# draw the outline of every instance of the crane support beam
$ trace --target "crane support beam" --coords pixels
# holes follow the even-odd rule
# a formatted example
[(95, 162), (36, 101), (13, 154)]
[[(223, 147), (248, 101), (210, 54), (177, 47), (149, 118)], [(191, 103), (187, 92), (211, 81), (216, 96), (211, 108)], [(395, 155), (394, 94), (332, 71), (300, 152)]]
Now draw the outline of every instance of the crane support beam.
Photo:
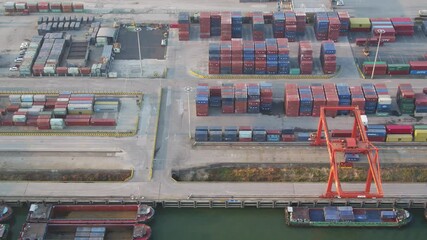
[[(323, 106), (321, 109), (317, 132), (311, 137), (312, 145), (317, 146), (322, 146), (326, 145), (330, 158), (330, 170), (326, 192), (322, 197), (331, 198), (337, 197), (342, 198), (382, 198), (384, 194), (382, 185), (380, 164), (378, 150), (369, 140), (366, 133), (365, 127), (362, 121), (360, 111), (358, 107), (350, 106), (338, 106), (334, 107), (330, 106)], [(343, 191), (339, 177), (338, 166), (341, 161), (336, 157), (338, 152), (347, 153), (355, 153), (365, 155), (369, 164), (369, 168), (367, 174), (365, 189), (362, 191)], [(353, 127), (351, 126), (352, 132), (351, 137), (346, 139), (332, 139), (327, 122), (326, 115), (326, 111), (339, 111), (339, 110), (351, 112), (354, 119)], [(377, 192), (371, 192), (371, 187), (373, 181)], [(335, 187), (335, 191), (333, 191), (333, 184)], [(322, 138), (322, 133), (324, 134), (324, 138)]]

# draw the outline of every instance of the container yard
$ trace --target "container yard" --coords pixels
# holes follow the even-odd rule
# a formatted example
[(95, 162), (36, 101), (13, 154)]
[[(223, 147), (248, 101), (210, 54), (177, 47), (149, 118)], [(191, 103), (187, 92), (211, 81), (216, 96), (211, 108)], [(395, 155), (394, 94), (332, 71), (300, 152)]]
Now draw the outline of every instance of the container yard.
[[(424, 74), (427, 70), (426, 21), (418, 12), (425, 8), (420, 1), (383, 4), (346, 1), (345, 5), (331, 7), (327, 0), (313, 7), (303, 0), (277, 6), (277, 2), (242, 3), (235, 1), (162, 3), (150, 0), (139, 3), (107, 0), (103, 2), (7, 2), (3, 16), (0, 64), (0, 167), (0, 203), (22, 205), (37, 203), (56, 206), (48, 221), (27, 223), (22, 229), (22, 237), (37, 236), (49, 239), (72, 239), (98, 237), (102, 239), (149, 239), (152, 230), (136, 223), (134, 207), (141, 203), (167, 207), (283, 208), (292, 207), (299, 211), (289, 220), (321, 226), (401, 226), (410, 221), (405, 208), (426, 208), (427, 150), (427, 87)], [(288, 228), (283, 220), (283, 209), (280, 217), (283, 228)], [(96, 205), (108, 206), (97, 210)]]

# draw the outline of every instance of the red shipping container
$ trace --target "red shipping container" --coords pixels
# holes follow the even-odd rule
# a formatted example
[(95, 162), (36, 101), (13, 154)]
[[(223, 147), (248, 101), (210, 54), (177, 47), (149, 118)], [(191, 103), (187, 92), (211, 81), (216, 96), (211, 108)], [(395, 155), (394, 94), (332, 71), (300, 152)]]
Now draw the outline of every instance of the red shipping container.
[(8, 118), (4, 118), (0, 121), (2, 122), (2, 126), (13, 126), (13, 124), (12, 117), (6, 117)]
[(65, 125), (68, 126), (89, 126), (90, 124), (90, 119), (65, 119)]
[(386, 125), (386, 128), (387, 134), (412, 134), (413, 132), (413, 126), (409, 125)]
[(409, 63), (411, 70), (427, 70), (427, 61), (409, 61)]
[(331, 130), (331, 137), (342, 138), (347, 138), (351, 137), (352, 133), (352, 130)]
[(91, 117), (91, 115), (66, 115), (66, 119), (90, 119)]
[(9, 105), (8, 107), (7, 105), (6, 111), (9, 112), (14, 112), (19, 111), (17, 110), (21, 107), (18, 105)]
[(37, 127), (37, 118), (29, 118), (31, 119), (27, 119), (27, 126), (30, 126)]
[(107, 118), (101, 119), (91, 118), (90, 120), (90, 124), (93, 126), (116, 126), (116, 120), (111, 118)]

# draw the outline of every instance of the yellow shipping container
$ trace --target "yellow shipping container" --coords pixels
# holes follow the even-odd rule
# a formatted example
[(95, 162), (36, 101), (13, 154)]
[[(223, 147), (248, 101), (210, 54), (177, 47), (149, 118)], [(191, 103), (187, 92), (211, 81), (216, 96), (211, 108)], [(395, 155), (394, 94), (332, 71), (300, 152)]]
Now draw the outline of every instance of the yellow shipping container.
[(73, 115), (91, 115), (93, 114), (93, 110), (68, 110), (68, 114)]
[(386, 140), (386, 142), (412, 142), (413, 140), (413, 138), (411, 134), (388, 134)]
[(371, 27), (371, 23), (369, 18), (350, 18), (350, 28), (369, 28)]
[(415, 130), (414, 133), (414, 141), (419, 142), (427, 142), (427, 130)]
[(95, 104), (98, 105), (117, 105), (120, 103), (116, 101), (96, 101)]

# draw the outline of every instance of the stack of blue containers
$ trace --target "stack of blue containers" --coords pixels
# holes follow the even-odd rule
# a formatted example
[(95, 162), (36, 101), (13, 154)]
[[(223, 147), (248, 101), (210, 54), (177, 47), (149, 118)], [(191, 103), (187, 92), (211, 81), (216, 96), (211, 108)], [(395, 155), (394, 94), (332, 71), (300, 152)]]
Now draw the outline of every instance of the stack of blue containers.
[(326, 40), (328, 39), (329, 23), (328, 13), (324, 12), (319, 12), (315, 14), (315, 21), (314, 28), (317, 40)]
[(243, 74), (254, 74), (255, 72), (255, 67), (254, 63), (255, 57), (254, 42), (252, 41), (244, 41), (243, 44)]
[(373, 114), (376, 112), (378, 99), (376, 91), (374, 85), (370, 83), (365, 83), (361, 85), (364, 95), (365, 99), (365, 114)]
[(277, 39), (278, 51), (278, 74), (289, 74), (290, 72), (290, 66), (289, 47), (287, 39)]
[[(350, 106), (351, 104), (351, 95), (348, 84), (343, 83), (337, 83), (336, 85), (339, 101), (339, 106)], [(338, 115), (345, 115), (349, 114), (349, 111), (344, 111), (340, 110), (339, 112), (338, 110)]]
[(273, 34), (274, 38), (283, 38), (285, 34), (285, 17), (283, 12), (275, 12), (273, 15)]
[[(287, 38), (290, 40), (288, 41), (294, 42), (296, 39), (296, 14), (293, 12), (285, 12), (285, 18), (286, 26), (288, 26), (289, 27), (285, 27), (285, 38)], [(291, 22), (290, 21), (291, 19), (295, 19)], [(295, 23), (292, 22), (295, 21)]]
[(270, 38), (265, 40), (267, 52), (266, 59), (266, 73), (269, 74), (277, 74), (278, 61), (277, 54), (277, 43), (275, 38)]
[(223, 141), (230, 142), (237, 142), (238, 140), (238, 131), (237, 127), (225, 127), (223, 135)]
[(206, 126), (198, 126), (197, 128), (196, 126), (195, 135), (195, 141), (201, 141), (205, 142), (208, 141), (209, 137), (208, 139), (208, 127)]
[(300, 101), (299, 115), (302, 116), (310, 116), (312, 115), (313, 103), (313, 99), (311, 90), (310, 86), (300, 86), (298, 90), (299, 91)]
[(214, 12), (216, 13), (211, 13), (210, 24), (210, 35), (211, 37), (216, 36), (221, 36), (221, 17), (220, 13), (218, 13)]
[(247, 87), (248, 93), (248, 107), (247, 112), (250, 113), (259, 113), (260, 111), (260, 88), (258, 84), (248, 84), (248, 89)]
[(220, 52), (221, 56), (220, 70), (220, 74), (232, 74), (231, 57), (232, 46), (230, 41), (222, 41), (220, 44), (221, 49)]
[(260, 104), (260, 111), (263, 113), (271, 113), (272, 109), (273, 100), (272, 95), (273, 92), (272, 85), (271, 83), (267, 83), (263, 82), (264, 83), (260, 83), (260, 97), (261, 95)]
[(385, 125), (378, 125), (368, 124), (367, 129), (367, 136), (370, 141), (377, 141), (382, 142), (386, 140), (386, 129)]
[(222, 127), (209, 127), (209, 141), (214, 142), (221, 142), (223, 138), (222, 133), (223, 135), (223, 131)]
[(220, 43), (219, 43), (214, 42), (209, 44), (209, 60), (220, 61), (220, 50), (221, 46)]
[(243, 20), (243, 18), (241, 12), (232, 12), (232, 38), (242, 38)]
[(256, 142), (265, 142), (267, 137), (267, 134), (265, 129), (264, 128), (254, 127), (253, 130), (253, 141)]

